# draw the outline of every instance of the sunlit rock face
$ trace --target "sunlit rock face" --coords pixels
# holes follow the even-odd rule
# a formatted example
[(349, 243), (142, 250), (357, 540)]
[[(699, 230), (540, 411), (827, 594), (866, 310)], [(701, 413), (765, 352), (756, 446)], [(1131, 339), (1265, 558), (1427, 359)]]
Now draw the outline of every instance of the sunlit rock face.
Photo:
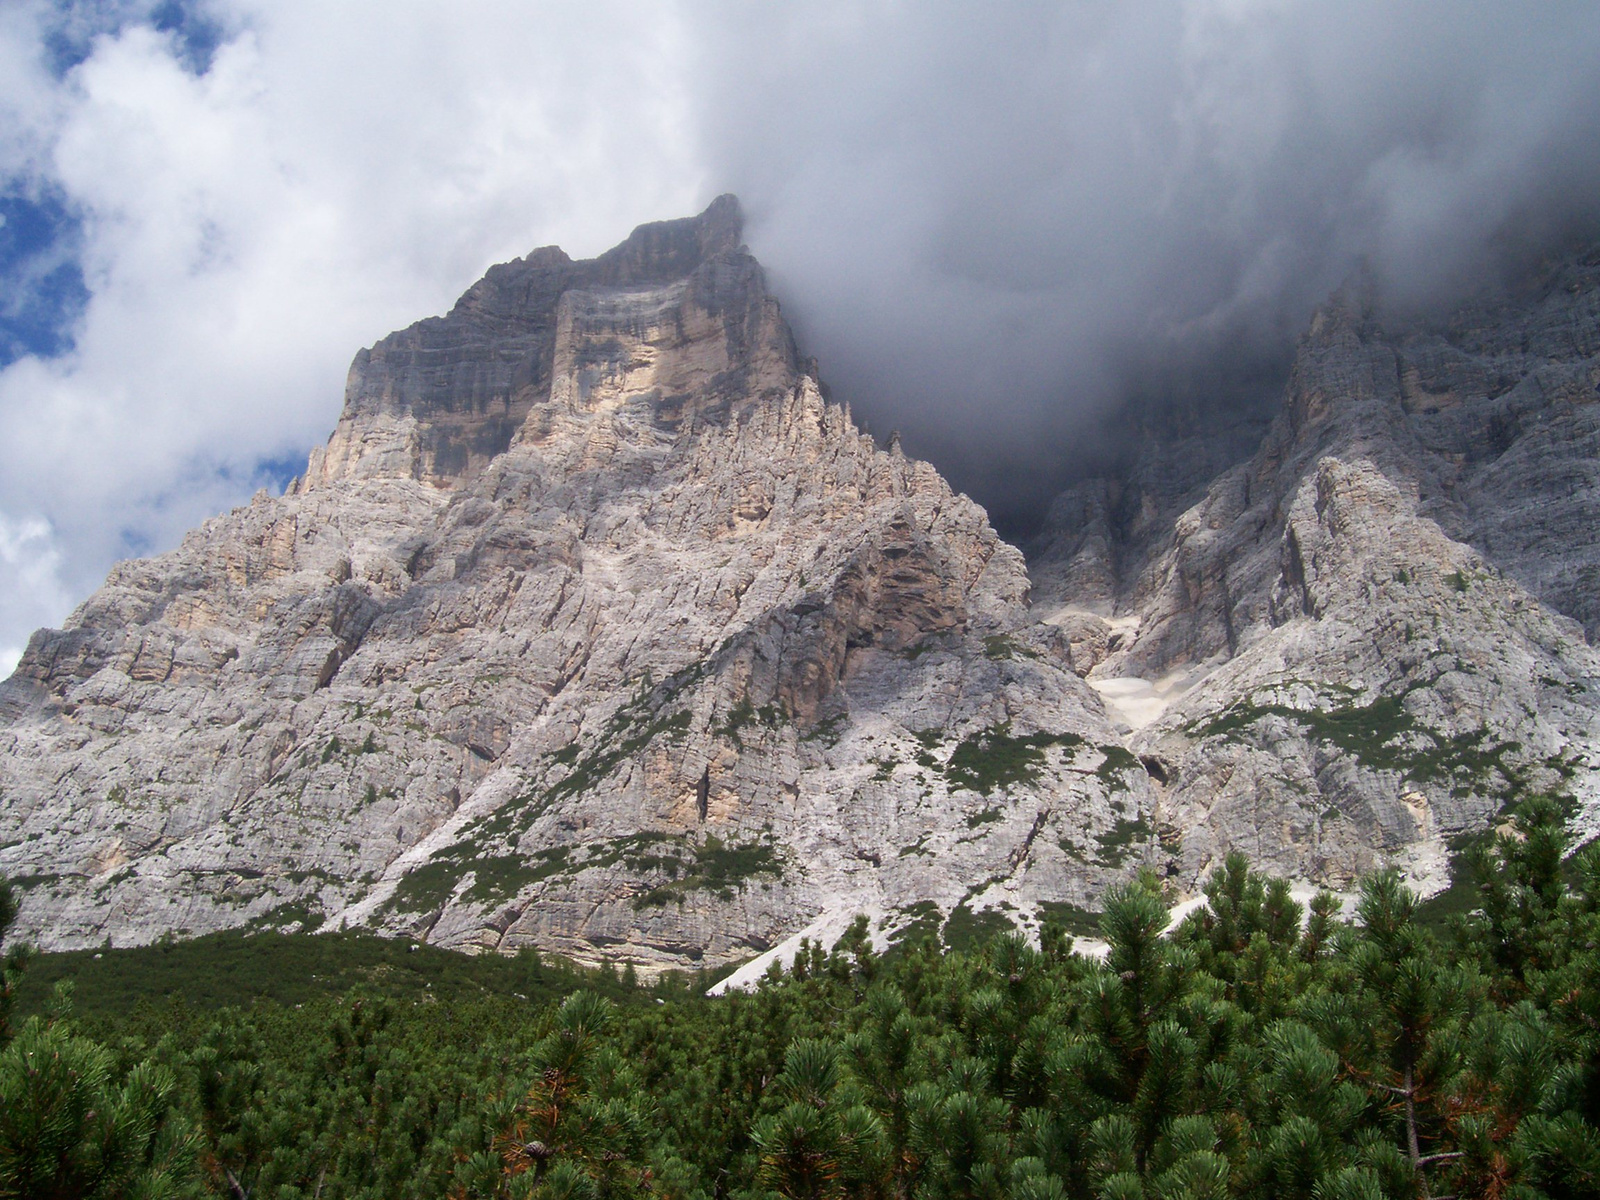
[(1398, 863), (1427, 889), (1445, 886), (1454, 838), (1494, 827), (1507, 803), (1541, 789), (1572, 797), (1579, 829), (1593, 829), (1597, 805), (1595, 601), (1600, 264), (1575, 259), (1524, 294), (1434, 327), (1386, 333), (1354, 291), (1331, 300), (1307, 332), (1276, 414), (1155, 430), (1126, 477), (1086, 482), (1058, 501), (1030, 565), (930, 466), (874, 444), (821, 391), (741, 238), (738, 204), (725, 196), (697, 218), (644, 226), (611, 253), (580, 263), (551, 248), (491, 269), (445, 317), (423, 321), (357, 355), (338, 426), (294, 486), (202, 525), (172, 554), (121, 565), (60, 631), (41, 631), (0, 695), (0, 872), (23, 884), (22, 934), (52, 949), (230, 928), (359, 926), (476, 950), (543, 949), (654, 968), (720, 966), (868, 912), (882, 937), (945, 925), (947, 934), (1082, 915), (1112, 882), (1145, 865), (1186, 893), (1231, 849), (1299, 882), (1342, 888), (1371, 867)]
[(1508, 298), (1458, 311), (1444, 322), (1385, 331), (1355, 286), (1324, 306), (1301, 341), (1282, 407), (1254, 454), (1186, 493), (1162, 496), (1124, 480), (1089, 481), (1056, 501), (1054, 526), (1034, 549), (1037, 609), (1071, 636), (1079, 668), (1114, 704), (1137, 753), (1162, 765), (1156, 809), (1184, 831), (1177, 877), (1191, 880), (1235, 848), (1276, 872), (1339, 888), (1370, 868), (1399, 863), (1427, 890), (1448, 884), (1450, 851), (1461, 836), (1488, 829), (1517, 797), (1542, 790), (1572, 799), (1579, 834), (1595, 833), (1600, 795), (1600, 662), (1591, 646), (1600, 604), (1600, 254), (1565, 261)]
[(46, 947), (128, 943), (240, 925), (359, 924), (451, 945), (505, 950), (527, 945), (651, 966), (715, 965), (749, 956), (841, 911), (871, 910), (884, 932), (953, 912), (968, 923), (1034, 917), (1041, 902), (1085, 906), (1144, 855), (1153, 793), (1055, 629), (1032, 623), (1024, 558), (928, 465), (879, 448), (822, 396), (741, 238), (737, 202), (723, 197), (698, 218), (642, 227), (617, 250), (583, 263), (550, 248), (493, 269), (445, 317), (422, 322), (357, 355), (338, 428), (291, 489), (206, 523), (170, 555), (121, 565), (61, 631), (40, 632), (4, 693), (0, 746), (0, 871), (24, 883), (23, 932)]

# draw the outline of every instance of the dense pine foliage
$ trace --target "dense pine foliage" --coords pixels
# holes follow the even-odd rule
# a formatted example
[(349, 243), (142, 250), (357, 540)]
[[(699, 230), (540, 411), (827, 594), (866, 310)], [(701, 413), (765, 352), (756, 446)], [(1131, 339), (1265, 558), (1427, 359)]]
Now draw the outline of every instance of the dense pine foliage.
[(871, 953), (864, 921), (831, 953), (809, 946), (786, 975), (771, 974), (755, 993), (708, 1000), (685, 980), (640, 988), (609, 973), (580, 975), (525, 955), (461, 987), (378, 965), (354, 990), (218, 1008), (173, 1001), (70, 1011), (66, 990), (26, 1020), (13, 1011), (27, 964), (7, 958), (0, 1005), (0, 1196), (499, 1197), (734, 1196), (1162, 1200), (1232, 1196), (1331, 1199), (1600, 1196), (1600, 849), (1570, 856), (1556, 807), (1533, 799), (1497, 839), (1470, 855), (1476, 908), (1439, 933), (1421, 922), (1416, 899), (1392, 873), (1366, 879), (1348, 920), (1323, 896), (1304, 913), (1285, 887), (1232, 859), (1208, 881), (1208, 905), (1167, 934), (1168, 906), (1151, 878), (1108, 896), (1101, 929), (1110, 951), (1103, 960), (1077, 955), (1063, 930), (1048, 927), (1039, 947), (1004, 935), (971, 952), (942, 952), (932, 940), (884, 957)]

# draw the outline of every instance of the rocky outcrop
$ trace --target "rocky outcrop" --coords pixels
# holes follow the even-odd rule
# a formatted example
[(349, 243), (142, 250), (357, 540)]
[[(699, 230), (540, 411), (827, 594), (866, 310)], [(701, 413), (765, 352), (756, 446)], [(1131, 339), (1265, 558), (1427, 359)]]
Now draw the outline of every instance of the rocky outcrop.
[[(1233, 848), (1279, 872), (1335, 887), (1380, 864), (1401, 861), (1428, 890), (1448, 883), (1448, 848), (1531, 790), (1571, 799), (1580, 830), (1593, 832), (1600, 787), (1598, 660), (1579, 622), (1593, 630), (1594, 592), (1581, 586), (1595, 552), (1591, 531), (1600, 508), (1592, 429), (1600, 408), (1600, 257), (1567, 262), (1518, 296), (1459, 313), (1447, 324), (1386, 333), (1357, 285), (1320, 310), (1300, 346), (1282, 408), (1253, 457), (1222, 473), (1152, 541), (1120, 540), (1114, 522), (1084, 523), (1099, 534), (1073, 542), (1061, 530), (1035, 554), (1049, 618), (1093, 650), (1077, 666), (1120, 709), (1136, 752), (1162, 764), (1159, 812), (1183, 837), (1168, 844), (1171, 870), (1187, 882)], [(1086, 605), (1074, 583), (1109, 579)], [(1092, 571), (1096, 563), (1138, 564), (1138, 572)], [(1058, 502), (1058, 513), (1082, 504), (1086, 486)]]
[(1134, 867), (1128, 832), (1151, 794), (1057, 635), (1030, 627), (1024, 560), (930, 466), (875, 447), (802, 369), (778, 307), (739, 241), (737, 204), (725, 197), (696, 219), (643, 227), (614, 252), (580, 264), (551, 249), (491, 270), (445, 318), (425, 321), (357, 355), (339, 427), (295, 486), (205, 524), (171, 554), (120, 566), (62, 630), (41, 632), (2, 694), (0, 871), (24, 883), (24, 932), (49, 947), (131, 942), (243, 924), (361, 924), (457, 946), (505, 949), (527, 944), (654, 967), (721, 963), (757, 952), (833, 911), (871, 909), (886, 932), (929, 913), (1090, 903), (1104, 882)]

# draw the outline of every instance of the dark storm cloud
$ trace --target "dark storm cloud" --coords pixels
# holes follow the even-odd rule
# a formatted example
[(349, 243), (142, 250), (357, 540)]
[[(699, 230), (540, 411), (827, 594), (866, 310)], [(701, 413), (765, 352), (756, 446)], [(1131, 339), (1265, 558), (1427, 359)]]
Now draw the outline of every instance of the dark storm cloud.
[(767, 266), (808, 351), (821, 357), (824, 377), (881, 436), (891, 428), (990, 506), (1014, 515), (1104, 453), (1106, 416), (1132, 389), (1214, 378), (1221, 404), (1280, 367), (1313, 306), (1364, 258), (1399, 307), (1448, 301), (1562, 238), (1594, 231), (1600, 206), (1600, 8), (1592, 4), (1171, 3), (1031, 5), (838, 4), (698, 10), (699, 120), (712, 175), (745, 198), (748, 240)]

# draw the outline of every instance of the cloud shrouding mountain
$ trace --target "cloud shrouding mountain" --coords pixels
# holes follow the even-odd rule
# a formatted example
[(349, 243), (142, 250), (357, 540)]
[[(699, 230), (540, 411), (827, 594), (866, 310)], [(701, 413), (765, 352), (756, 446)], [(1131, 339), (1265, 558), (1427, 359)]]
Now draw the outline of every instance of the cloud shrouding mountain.
[(834, 6), (721, 28), (708, 129), (714, 173), (742, 190), (754, 215), (752, 236), (839, 390), (992, 505), (1024, 506), (1067, 465), (1089, 422), (1136, 379), (1178, 364), (1249, 376), (1253, 361), (1280, 359), (1314, 306), (1365, 257), (1394, 301), (1415, 304), (1446, 299), (1565, 234), (1593, 228), (1600, 208), (1600, 10), (1575, 4), (1531, 10), (1504, 5), (1232, 3), (1047, 6)]
[[(75, 216), (70, 241), (88, 292), (66, 353), (18, 358), (0, 374), (0, 668), (36, 624), (59, 621), (116, 557), (170, 545), (189, 525), (283, 475), (333, 425), (349, 355), (391, 329), (443, 308), (490, 263), (551, 242), (592, 255), (640, 221), (693, 211), (720, 190), (741, 193), (749, 237), (831, 385), (881, 433), (893, 427), (983, 501), (1022, 513), (1081, 459), (1089, 431), (1137, 378), (1278, 361), (1312, 305), (1365, 256), (1402, 304), (1446, 299), (1563, 237), (1594, 230), (1600, 203), (1600, 10), (1591, 5), (1205, 3), (972, 6), (951, 4), (408, 6), (217, 0), (191, 8), (212, 32), (206, 53), (132, 6), (13, 4), (0, 11), (0, 171), (7, 195), (46, 197)], [(81, 49), (64, 68), (59, 50), (67, 28)]]

